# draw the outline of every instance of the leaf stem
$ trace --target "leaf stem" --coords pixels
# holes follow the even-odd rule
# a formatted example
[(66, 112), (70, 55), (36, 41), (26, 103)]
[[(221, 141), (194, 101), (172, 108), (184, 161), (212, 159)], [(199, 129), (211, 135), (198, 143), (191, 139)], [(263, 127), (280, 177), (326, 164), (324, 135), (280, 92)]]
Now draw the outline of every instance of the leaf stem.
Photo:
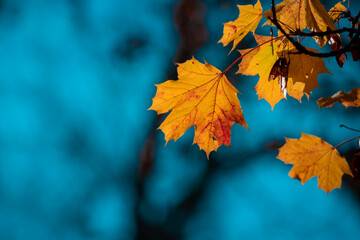
[(356, 137), (351, 138), (335, 146), (334, 148), (338, 148), (339, 147), (346, 143), (356, 139), (360, 138), (360, 136), (356, 136)]

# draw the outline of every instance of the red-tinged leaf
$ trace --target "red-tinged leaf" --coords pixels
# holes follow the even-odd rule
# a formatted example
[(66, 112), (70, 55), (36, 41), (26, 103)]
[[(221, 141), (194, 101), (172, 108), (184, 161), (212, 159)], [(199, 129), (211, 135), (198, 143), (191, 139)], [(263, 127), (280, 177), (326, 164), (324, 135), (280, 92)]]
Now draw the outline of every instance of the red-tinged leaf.
[(197, 143), (201, 149), (205, 151), (208, 157), (211, 151), (216, 151), (219, 146), (223, 144), (230, 147), (231, 129), (234, 122), (248, 128), (243, 115), (237, 95), (238, 91), (231, 84), (223, 73), (213, 66), (207, 63), (203, 64), (194, 58), (178, 65), (178, 81), (170, 80), (158, 85), (156, 95), (153, 99), (153, 103), (150, 109), (155, 110), (159, 114), (171, 111), (159, 128), (164, 132), (167, 143), (170, 139), (176, 140), (183, 135), (188, 128), (195, 125), (195, 132), (194, 143)]

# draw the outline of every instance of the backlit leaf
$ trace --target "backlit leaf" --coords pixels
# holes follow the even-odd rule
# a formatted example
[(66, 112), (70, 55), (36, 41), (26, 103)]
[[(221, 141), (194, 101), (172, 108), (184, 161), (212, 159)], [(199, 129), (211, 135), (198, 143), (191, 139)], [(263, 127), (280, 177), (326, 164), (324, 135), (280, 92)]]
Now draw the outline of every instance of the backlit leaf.
[[(284, 0), (284, 1), (276, 5), (275, 8), (277, 19), (282, 28), (294, 31), (298, 29), (302, 30), (306, 28), (306, 22), (305, 13), (304, 9), (301, 9), (299, 4), (299, 0)], [(273, 18), (273, 14), (271, 9), (264, 12), (264, 17), (269, 18), (267, 19)], [(274, 26), (274, 24), (269, 20), (263, 25), (270, 25)]]
[[(329, 15), (325, 8), (319, 0), (284, 0), (284, 1), (275, 6), (276, 15), (280, 25), (285, 29), (293, 31), (297, 29), (303, 30), (307, 27), (310, 31), (317, 32), (325, 32), (328, 28), (331, 30), (335, 30), (336, 28), (331, 17)], [(319, 46), (325, 45), (326, 41), (323, 37), (313, 37)], [(271, 9), (263, 13), (266, 18), (273, 18), (272, 11)], [(269, 20), (265, 24), (273, 25)]]
[(318, 187), (322, 189), (327, 193), (336, 188), (341, 188), (342, 176), (345, 174), (352, 175), (349, 165), (344, 157), (341, 157), (336, 148), (322, 140), (322, 139), (312, 135), (305, 134), (303, 133), (300, 139), (286, 139), (285, 145), (279, 149), (279, 153), (277, 158), (288, 164), (294, 164), (289, 174), (290, 177), (298, 179), (304, 184), (308, 180), (315, 176), (318, 176)]
[(262, 8), (259, 0), (254, 6), (250, 5), (246, 5), (244, 6), (238, 5), (239, 11), (239, 17), (235, 21), (231, 21), (224, 24), (223, 35), (219, 42), (222, 42), (224, 46), (226, 46), (233, 41), (233, 46), (231, 50), (232, 51), (245, 36), (250, 32), (254, 32), (258, 25), (262, 17)]
[[(314, 88), (318, 87), (317, 76), (322, 73), (330, 73), (327, 69), (322, 58), (311, 57), (305, 54), (289, 54), (297, 51), (293, 46), (289, 46), (290, 42), (285, 46), (281, 38), (272, 39), (271, 37), (255, 35), (254, 36), (259, 46), (252, 49), (240, 50), (240, 52), (243, 56), (242, 61), (239, 65), (239, 69), (237, 73), (254, 76), (258, 74), (260, 77), (255, 89), (260, 99), (264, 99), (271, 105), (272, 109), (280, 100), (284, 98), (284, 95), (280, 88), (277, 78), (269, 82), (269, 77), (271, 70), (276, 62), (281, 57), (285, 57), (289, 63), (287, 89), (287, 94), (301, 101), (301, 99), (304, 94), (308, 96)], [(316, 52), (317, 51), (307, 48), (310, 51)]]
[(155, 110), (159, 114), (171, 111), (159, 128), (164, 132), (167, 143), (170, 139), (176, 140), (183, 135), (188, 128), (195, 125), (195, 132), (194, 143), (197, 143), (201, 149), (205, 151), (208, 157), (211, 151), (216, 150), (222, 144), (230, 146), (231, 128), (234, 122), (248, 128), (243, 115), (237, 95), (238, 91), (230, 83), (222, 72), (208, 63), (202, 64), (194, 58), (178, 65), (178, 81), (170, 80), (157, 85), (157, 91), (156, 95), (153, 99), (153, 103), (150, 109)]

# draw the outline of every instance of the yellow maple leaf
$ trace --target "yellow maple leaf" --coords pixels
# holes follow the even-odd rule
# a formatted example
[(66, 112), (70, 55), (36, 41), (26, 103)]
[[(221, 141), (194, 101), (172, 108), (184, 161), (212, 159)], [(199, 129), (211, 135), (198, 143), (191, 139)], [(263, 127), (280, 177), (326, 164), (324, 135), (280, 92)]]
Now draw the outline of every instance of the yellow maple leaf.
[[(307, 27), (310, 31), (317, 32), (324, 32), (328, 30), (336, 30), (336, 28), (331, 17), (329, 15), (325, 8), (319, 0), (284, 0), (284, 1), (275, 6), (276, 15), (279, 23), (284, 29), (288, 29), (294, 31), (297, 29), (302, 30)], [(324, 46), (326, 42), (326, 37), (313, 37), (319, 46)], [(266, 18), (272, 18), (272, 11), (271, 9), (263, 13)], [(273, 25), (271, 21), (267, 21), (264, 25), (266, 24)]]
[[(305, 11), (302, 11), (299, 4), (299, 0), (284, 0), (284, 1), (280, 3), (275, 6), (275, 10), (277, 19), (282, 28), (287, 29), (294, 31), (298, 29), (302, 30), (306, 28), (306, 26)], [(273, 18), (273, 14), (271, 9), (264, 12), (264, 17), (269, 18), (267, 19)], [(270, 25), (274, 26), (274, 24), (269, 20), (264, 23), (264, 25)]]
[(238, 5), (239, 11), (239, 17), (235, 21), (231, 21), (224, 24), (223, 35), (219, 42), (222, 42), (224, 46), (226, 46), (233, 41), (233, 46), (231, 50), (232, 51), (245, 36), (250, 32), (254, 32), (258, 25), (262, 17), (262, 7), (259, 0), (254, 6), (250, 5), (246, 5), (244, 6)]
[(349, 93), (343, 92), (345, 91), (340, 91), (336, 93), (331, 97), (323, 97), (318, 99), (317, 102), (319, 106), (319, 108), (326, 107), (332, 107), (335, 103), (339, 102), (343, 104), (346, 108), (349, 107), (360, 107), (360, 88), (353, 88)]
[(294, 164), (288, 175), (293, 178), (299, 179), (302, 184), (316, 175), (318, 178), (318, 187), (322, 189), (327, 193), (336, 188), (341, 188), (341, 183), (343, 174), (347, 174), (353, 176), (349, 166), (345, 158), (340, 156), (339, 151), (331, 145), (325, 142), (320, 138), (315, 136), (302, 133), (301, 139), (290, 139), (286, 138), (286, 142), (284, 146), (280, 148), (277, 158), (288, 164)]
[[(325, 73), (330, 73), (327, 69), (322, 58), (312, 57), (305, 54), (288, 54), (297, 51), (290, 43), (285, 44), (282, 38), (280, 37), (272, 39), (271, 37), (255, 35), (254, 36), (259, 46), (252, 49), (240, 50), (240, 52), (243, 56), (242, 61), (239, 65), (239, 69), (237, 73), (254, 76), (258, 74), (260, 78), (255, 88), (260, 99), (264, 99), (271, 105), (272, 109), (284, 96), (278, 83), (278, 76), (276, 79), (269, 81), (269, 75), (272, 68), (279, 57), (284, 57), (288, 60), (289, 64), (287, 88), (287, 93), (293, 97), (300, 101), (304, 93), (308, 96), (314, 88), (318, 87), (317, 78), (318, 74)], [(308, 48), (306, 49), (310, 51), (317, 52), (315, 50)]]
[[(323, 58), (313, 57), (306, 54), (293, 54), (295, 55), (290, 55), (289, 78), (293, 79), (294, 84), (300, 83), (305, 85), (303, 91), (308, 97), (311, 92), (314, 88), (318, 87), (318, 83), (317, 79), (318, 75), (323, 73), (327, 73), (331, 74), (325, 65)], [(306, 49), (313, 52), (317, 52), (317, 50), (308, 48)], [(289, 52), (298, 52), (294, 48)], [(301, 99), (297, 98), (299, 101)], [(291, 97), (290, 91), (289, 94)]]
[(334, 21), (338, 21), (339, 16), (345, 11), (347, 11), (347, 8), (340, 3), (342, 2), (338, 2), (334, 7), (330, 9), (328, 13), (332, 20)]
[(159, 114), (165, 113), (171, 110), (171, 112), (164, 121), (159, 128), (165, 133), (166, 144), (171, 139), (176, 140), (183, 135), (188, 128), (195, 125), (195, 132), (194, 143), (197, 143), (201, 149), (205, 151), (208, 158), (211, 151), (216, 150), (222, 144), (230, 146), (231, 128), (234, 122), (248, 128), (243, 115), (239, 101), (237, 97), (238, 90), (230, 83), (222, 72), (213, 66), (205, 62), (205, 65), (193, 58), (183, 63), (178, 65), (178, 81), (170, 80), (157, 85), (157, 93), (153, 99), (153, 103), (150, 109), (155, 110)]
[(260, 78), (255, 88), (259, 97), (259, 100), (264, 98), (271, 105), (273, 110), (274, 105), (284, 97), (276, 79), (272, 81), (268, 81), (271, 68), (279, 57), (277, 56), (278, 45), (279, 41), (274, 40), (272, 45), (271, 42), (271, 38), (269, 37), (254, 35), (257, 43), (261, 46), (254, 49), (238, 50), (243, 56), (242, 61), (239, 65), (239, 69), (237, 73), (254, 76), (258, 74)]

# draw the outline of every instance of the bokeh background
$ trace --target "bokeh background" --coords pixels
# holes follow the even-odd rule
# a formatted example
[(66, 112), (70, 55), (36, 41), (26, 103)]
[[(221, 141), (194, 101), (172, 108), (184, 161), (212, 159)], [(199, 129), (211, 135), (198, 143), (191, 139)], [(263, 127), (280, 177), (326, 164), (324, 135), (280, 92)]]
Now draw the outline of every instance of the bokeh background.
[[(341, 89), (347, 91), (359, 86), (359, 62), (348, 61), (341, 70), (333, 59), (324, 61), (334, 75), (324, 74), (319, 76), (319, 88), (315, 89), (309, 100), (304, 97), (301, 104), (295, 99), (282, 100), (273, 110), (265, 100), (258, 100), (254, 88), (258, 78), (235, 75), (236, 67), (227, 76), (241, 93), (239, 97), (250, 131), (235, 124), (232, 129), (232, 148), (223, 146), (207, 160), (205, 153), (192, 144), (194, 130), (190, 129), (177, 142), (171, 141), (165, 146), (164, 135), (157, 129), (164, 116), (157, 117), (155, 111), (148, 111), (156, 91), (154, 84), (177, 78), (175, 62), (183, 62), (194, 56), (200, 60), (205, 60), (222, 70), (240, 55), (235, 51), (228, 55), (230, 48), (217, 43), (222, 35), (222, 23), (236, 19), (238, 15), (236, 4), (254, 4), (256, 1), (202, 0), (135, 0), (131, 1), (107, 0), (0, 0), (0, 240), (113, 239), (230, 239), (358, 239), (360, 232), (359, 182), (344, 176), (343, 187), (328, 194), (317, 188), (316, 177), (303, 185), (287, 175), (291, 167), (276, 159), (277, 150), (284, 142), (284, 137), (299, 138), (302, 132), (319, 136), (331, 144), (337, 144), (357, 134), (338, 126), (343, 124), (360, 129), (359, 110), (336, 104), (333, 108), (319, 109), (315, 100), (322, 96), (330, 96)], [(339, 152), (348, 156), (359, 148), (356, 140), (341, 147)], [(250, 35), (239, 47), (246, 48), (256, 45)], [(359, 2), (351, 1), (350, 6), (355, 14), (359, 11)], [(269, 34), (269, 27), (263, 27), (257, 34)], [(337, 1), (324, 1), (328, 10)], [(270, 9), (269, 1), (261, 1), (264, 9)]]

